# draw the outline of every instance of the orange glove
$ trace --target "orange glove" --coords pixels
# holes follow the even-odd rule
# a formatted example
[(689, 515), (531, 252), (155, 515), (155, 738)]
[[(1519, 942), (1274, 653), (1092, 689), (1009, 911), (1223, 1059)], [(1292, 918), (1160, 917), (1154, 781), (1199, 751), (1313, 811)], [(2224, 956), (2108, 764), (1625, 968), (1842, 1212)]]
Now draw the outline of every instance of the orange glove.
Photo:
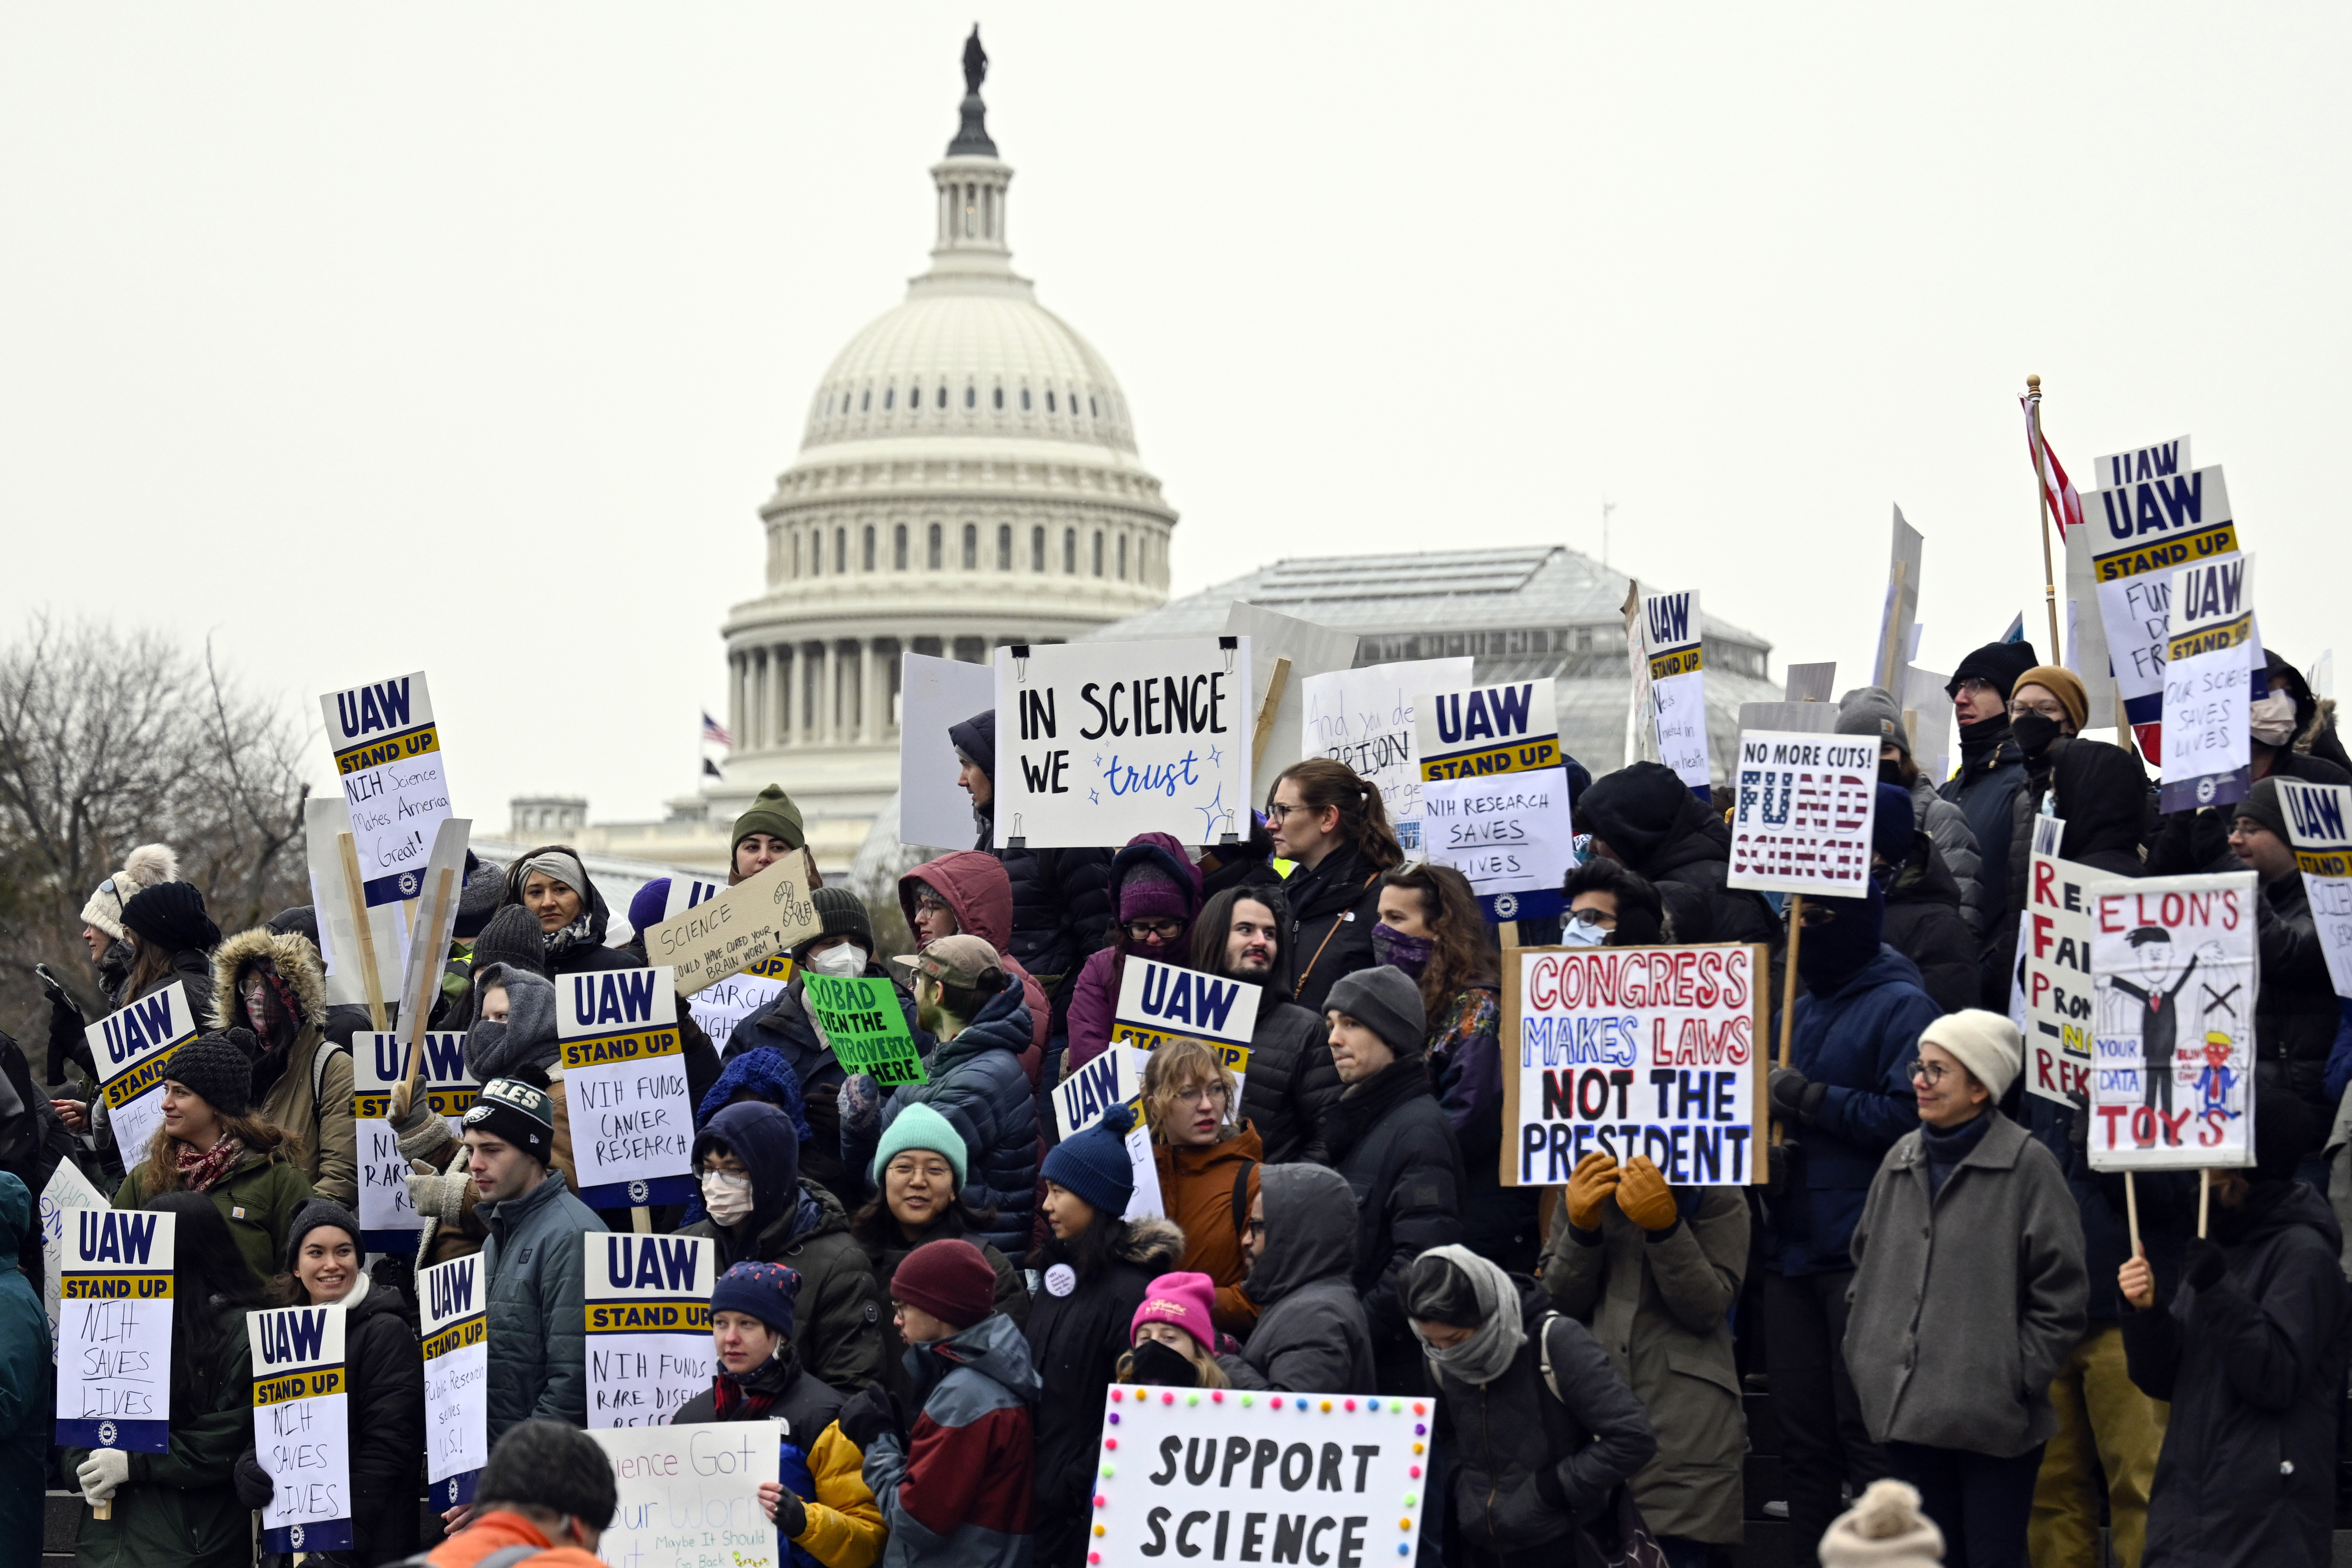
[(1621, 1173), (1612, 1156), (1597, 1152), (1586, 1155), (1576, 1166), (1567, 1187), (1566, 1203), (1570, 1222), (1579, 1229), (1592, 1231), (1601, 1229), (1603, 1206), (1617, 1189)]
[(1625, 1166), (1615, 1194), (1619, 1206), (1628, 1218), (1648, 1231), (1663, 1231), (1673, 1227), (1679, 1216), (1678, 1202), (1660, 1171), (1645, 1155), (1637, 1156)]

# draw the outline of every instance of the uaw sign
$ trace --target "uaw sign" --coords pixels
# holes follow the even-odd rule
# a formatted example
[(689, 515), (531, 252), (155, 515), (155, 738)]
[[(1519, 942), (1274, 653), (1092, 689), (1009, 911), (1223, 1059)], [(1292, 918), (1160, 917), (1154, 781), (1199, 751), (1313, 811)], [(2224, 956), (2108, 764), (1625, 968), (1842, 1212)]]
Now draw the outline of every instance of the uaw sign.
[(162, 1124), (163, 1092), (170, 1053), (196, 1036), (197, 1025), (182, 983), (177, 982), (89, 1025), (86, 1032), (118, 1149), (123, 1152), (125, 1165), (136, 1165)]
[(708, 1238), (610, 1232), (589, 1237), (583, 1251), (590, 1426), (593, 1428), (667, 1424), (689, 1400), (713, 1387), (714, 1356), (709, 1300), (715, 1282), (716, 1242)]
[(1540, 919), (1563, 908), (1559, 881), (1574, 857), (1567, 775), (1559, 742), (1554, 682), (1548, 678), (1527, 682), (1437, 692), (1416, 700), (1416, 736), (1421, 763), (1424, 846), (1430, 863), (1453, 867), (1468, 879), (1489, 921)]
[(667, 967), (588, 972), (558, 977), (558, 1035), (565, 1076), (573, 1160), (583, 1202), (600, 1207), (641, 1206), (686, 1202), (691, 1196), (690, 1150), (694, 1130), (677, 1014), (675, 982)]
[(1662, 763), (1674, 770), (1699, 800), (1710, 800), (1710, 763), (1706, 710), (1703, 658), (1703, 626), (1696, 590), (1643, 596), (1642, 623), (1650, 681), (1652, 714)]
[(1125, 959), (1111, 1040), (1149, 1051), (1173, 1038), (1192, 1037), (1212, 1046), (1239, 1087), (1245, 1079), (1256, 1014), (1263, 993), (1257, 985), (1129, 955)]
[(425, 1378), (426, 1477), (435, 1509), (445, 1510), (473, 1501), (477, 1479), (487, 1459), (487, 1345), (486, 1284), (481, 1277), (482, 1256), (475, 1253), (422, 1269), (417, 1274)]
[(62, 1447), (105, 1447), (148, 1453), (168, 1452), (173, 1309), (174, 1216), (155, 1210), (76, 1210), (64, 1227), (59, 1263), (60, 1312), (58, 1335), (56, 1442)]
[(348, 1389), (345, 1372), (345, 1309), (314, 1305), (252, 1312), (247, 1321), (252, 1353), (255, 1447), (257, 1460), (273, 1481), (272, 1500), (263, 1513), (263, 1550), (270, 1553), (346, 1551), (353, 1545)]
[[(406, 1184), (411, 1163), (399, 1152), (397, 1137), (389, 1118), (393, 1087), (406, 1079), (406, 1055), (397, 1034), (361, 1031), (352, 1037), (353, 1081), (352, 1111), (358, 1145), (359, 1213), (367, 1251), (412, 1250), (424, 1221), (410, 1198)], [(428, 1031), (419, 1036), (417, 1048), (425, 1058), (418, 1090), (432, 1110), (453, 1123), (473, 1106), (478, 1089), (464, 1064), (464, 1033)]]
[(425, 675), (418, 672), (322, 695), (320, 702), (328, 737), (349, 810), (368, 906), (416, 899), (423, 891), (423, 877), (440, 823), (452, 816), (449, 792)]

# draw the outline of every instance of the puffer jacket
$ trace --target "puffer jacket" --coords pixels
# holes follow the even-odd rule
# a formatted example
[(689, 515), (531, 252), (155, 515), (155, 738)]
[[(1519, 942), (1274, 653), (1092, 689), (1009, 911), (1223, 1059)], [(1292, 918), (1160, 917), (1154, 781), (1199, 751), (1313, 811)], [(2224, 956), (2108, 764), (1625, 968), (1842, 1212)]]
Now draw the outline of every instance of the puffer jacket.
[[(299, 1207), (315, 1195), (307, 1180), (279, 1149), (265, 1154), (247, 1149), (226, 1176), (205, 1194), (226, 1221), (257, 1283), (266, 1285), (279, 1271), (287, 1229)], [(110, 1202), (115, 1209), (141, 1209), (156, 1193), (149, 1163), (142, 1161), (126, 1175)]]
[(1322, 1017), (1280, 997), (1273, 986), (1265, 989), (1253, 1031), (1249, 1070), (1243, 1087), (1241, 1115), (1259, 1130), (1268, 1164), (1303, 1160), (1328, 1163), (1321, 1129), (1324, 1119), (1345, 1088), (1330, 1054), (1328, 1026)]
[(1424, 1061), (1417, 1056), (1402, 1058), (1349, 1088), (1327, 1118), (1324, 1132), (1335, 1167), (1350, 1186), (1357, 1205), (1353, 1281), (1363, 1301), (1374, 1346), (1377, 1373), (1372, 1393), (1410, 1394), (1426, 1393), (1421, 1348), (1407, 1324), (1398, 1289), (1399, 1274), (1421, 1252), (1462, 1239), (1461, 1195), (1465, 1185), (1454, 1135), (1431, 1091)]
[(1263, 1171), (1263, 1146), (1254, 1128), (1245, 1122), (1219, 1142), (1207, 1147), (1181, 1146), (1154, 1141), (1153, 1152), (1165, 1214), (1183, 1229), (1188, 1243), (1178, 1268), (1209, 1276), (1215, 1287), (1212, 1319), (1218, 1331), (1245, 1337), (1257, 1316), (1256, 1305), (1240, 1289), (1245, 1268), (1241, 1245), (1253, 1178)]
[(1928, 833), (1917, 831), (1909, 858), (1893, 872), (1887, 890), (1882, 941), (1913, 961), (1920, 972), (1922, 986), (1944, 1012), (1976, 1006), (1980, 989), (1978, 942), (1965, 924), (1958, 887)]
[(1785, 942), (1780, 922), (1760, 893), (1728, 889), (1729, 832), (1720, 815), (1693, 795), (1678, 775), (1659, 763), (1639, 762), (1594, 781), (1577, 805), (1581, 822), (1626, 867), (1641, 873), (1658, 889), (1679, 943), (1750, 942), (1765, 944), (1778, 953)]
[(1930, 837), (1960, 892), (1960, 913), (1972, 937), (1981, 939), (1991, 921), (1991, 896), (1985, 884), (1985, 871), (1976, 837), (1964, 811), (1937, 794), (1936, 786), (1924, 773), (1916, 773), (1909, 786), (1916, 822)]
[[(2023, 784), (2025, 763), (2004, 717), (1978, 725), (1961, 725), (1961, 761), (1953, 775), (1937, 792), (1964, 813), (1974, 835), (1984, 872), (1986, 931), (1990, 934), (2011, 910), (2007, 875), (2014, 798)], [(1990, 1005), (1990, 1010), (2006, 1012), (2006, 997)]]
[(779, 1479), (803, 1502), (805, 1520), (800, 1534), (787, 1539), (795, 1568), (867, 1568), (881, 1556), (887, 1534), (879, 1507), (862, 1478), (863, 1455), (835, 1424), (847, 1395), (803, 1369), (797, 1350), (788, 1343), (777, 1356), (741, 1380), (746, 1392), (769, 1397), (773, 1402), (755, 1416), (748, 1402), (737, 1403), (723, 1419), (718, 1413), (717, 1384), (684, 1404), (669, 1420), (673, 1426), (709, 1424), (722, 1420), (780, 1420)]
[(1013, 912), (1013, 891), (1003, 866), (990, 856), (964, 850), (919, 865), (900, 878), (898, 886), (901, 908), (910, 931), (914, 929), (918, 884), (929, 887), (949, 905), (961, 932), (978, 936), (996, 950), (1007, 973), (1020, 976), (1030, 1017), (1030, 1045), (1018, 1054), (1033, 1091), (1039, 1087), (1045, 1051), (1050, 1030), (1050, 1000), (1042, 984), (1010, 947)]
[[(316, 949), (304, 936), (257, 927), (226, 939), (213, 953), (215, 982), (212, 1028), (247, 1028), (264, 1040), (266, 1053), (255, 1068), (259, 1117), (299, 1136), (303, 1145), (303, 1170), (317, 1194), (357, 1211), (357, 1131), (352, 1115), (353, 1069), (350, 1050), (329, 1040), (323, 966)], [(257, 965), (274, 979), (280, 1004), (289, 1013), (275, 1038), (254, 1027), (241, 991), (245, 975)]]
[[(1040, 1383), (1022, 1332), (1001, 1314), (992, 1314), (956, 1334), (908, 1353), (908, 1370), (922, 1401), (907, 1434), (882, 1430), (866, 1455), (864, 1479), (880, 1506), (888, 1532), (884, 1568), (1028, 1568), (1040, 1505), (1034, 1479), (1041, 1474), (1032, 1409), (1040, 1401)], [(1067, 1522), (1072, 1532), (1084, 1530), (1087, 1510)], [(1092, 1417), (1098, 1430), (1101, 1394), (1096, 1392)], [(1091, 1479), (1092, 1463), (1082, 1463), (1081, 1481)]]
[(2336, 1107), (2324, 1091), (2326, 1072), (2341, 1015), (2303, 876), (2293, 870), (2261, 888), (2257, 913), (2259, 978), (2255, 1005), (2257, 1081), (2284, 1081), (2324, 1123), (2331, 1121)]
[[(974, 805), (975, 849), (999, 859), (1007, 874), (1012, 899), (1006, 942), (989, 939), (1001, 953), (1011, 952), (1029, 972), (1054, 980), (1056, 997), (1066, 994), (1067, 983), (1086, 956), (1099, 947), (1112, 921), (1112, 906), (1107, 892), (1112, 853), (1105, 847), (996, 848), (992, 805)], [(951, 742), (993, 779), (995, 749), (993, 709), (949, 728)]]
[(1368, 1389), (1374, 1385), (1376, 1372), (1370, 1330), (1353, 1279), (1356, 1215), (1354, 1197), (1344, 1177), (1324, 1166), (1277, 1163), (1262, 1168), (1258, 1178), (1266, 1229), (1265, 1247), (1244, 1281), (1243, 1291), (1259, 1309), (1258, 1320), (1239, 1352), (1220, 1355), (1219, 1363), (1235, 1387), (1294, 1392)]
[(1447, 1011), (1432, 1018), (1426, 1059), (1434, 1094), (1454, 1134), (1464, 1173), (1462, 1205), (1465, 1245), (1511, 1270), (1525, 1273), (1534, 1268), (1538, 1247), (1540, 1188), (1504, 1186), (1500, 1176), (1504, 1109), (1503, 1073), (1499, 1039), (1501, 1011), (1498, 987), (1478, 984), (1457, 994)]
[[(1031, 1297), (1022, 1271), (995, 1246), (966, 1235), (958, 1216), (951, 1212), (916, 1238), (909, 1238), (886, 1209), (873, 1216), (862, 1215), (853, 1223), (853, 1234), (858, 1236), (883, 1302), (893, 1300), (890, 1288), (897, 1268), (916, 1247), (936, 1239), (961, 1238), (972, 1241), (995, 1272), (997, 1281), (993, 1300), (995, 1310), (1019, 1328), (1025, 1328)], [(880, 1384), (906, 1403), (919, 1397), (905, 1358), (908, 1347), (892, 1311), (885, 1310), (881, 1326), (884, 1345)]]
[[(820, 1039), (804, 1006), (805, 982), (798, 976), (773, 1000), (740, 1021), (730, 1039), (720, 1076), (710, 1093), (731, 1074), (748, 1087), (762, 1056), (773, 1058), (793, 1074), (806, 1131), (801, 1163), (803, 1173), (827, 1185), (848, 1207), (855, 1207), (866, 1184), (841, 1164), (838, 1092), (847, 1075), (829, 1047)], [(864, 977), (891, 979), (919, 1054), (928, 1058), (937, 1042), (917, 1024), (913, 998), (879, 963), (868, 963)]]
[(21, 1561), (30, 1561), (44, 1533), (43, 1479), (55, 1411), (51, 1331), (43, 1309), (39, 1287), (15, 1263), (23, 1237), (37, 1235), (29, 1187), (11, 1173), (0, 1173), (0, 1540), (16, 1543)]
[[(1110, 945), (1086, 958), (1068, 1003), (1068, 1046), (1065, 1075), (1102, 1053), (1112, 1036), (1128, 943), (1124, 931), (1115, 931)], [(1165, 833), (1139, 835), (1118, 852), (1110, 872), (1109, 897), (1116, 911), (1122, 884), (1139, 867), (1152, 866), (1172, 880), (1184, 897), (1187, 931), (1163, 952), (1150, 956), (1179, 968), (1192, 968), (1190, 926), (1198, 918), (1202, 901), (1200, 875), (1177, 839)]]
[(929, 1082), (897, 1087), (880, 1107), (879, 1117), (860, 1126), (843, 1123), (843, 1163), (849, 1172), (871, 1184), (871, 1168), (881, 1133), (907, 1105), (923, 1103), (943, 1115), (966, 1140), (968, 1181), (962, 1196), (973, 1208), (997, 1210), (996, 1226), (974, 1238), (992, 1243), (1010, 1256), (1025, 1250), (1036, 1205), (1040, 1149), (1036, 1105), (1018, 1053), (1031, 1036), (1031, 1019), (1023, 998), (1024, 978), (1008, 973), (1003, 987), (957, 1036), (938, 1045), (927, 1065)]
[(1290, 999), (1320, 1018), (1329, 991), (1339, 979), (1375, 963), (1370, 929), (1377, 921), (1381, 871), (1354, 847), (1342, 844), (1312, 868), (1297, 868), (1283, 885), (1288, 917), (1283, 934), (1286, 966), (1291, 977)]
[(538, 1187), (516, 1198), (478, 1206), (488, 1234), (480, 1253), (486, 1276), (486, 1325), (489, 1352), (487, 1394), (488, 1442), (494, 1447), (506, 1431), (528, 1419), (549, 1418), (584, 1427), (587, 1416), (583, 1252), (583, 1236), (608, 1229), (602, 1219), (570, 1191), (561, 1174), (551, 1172)]

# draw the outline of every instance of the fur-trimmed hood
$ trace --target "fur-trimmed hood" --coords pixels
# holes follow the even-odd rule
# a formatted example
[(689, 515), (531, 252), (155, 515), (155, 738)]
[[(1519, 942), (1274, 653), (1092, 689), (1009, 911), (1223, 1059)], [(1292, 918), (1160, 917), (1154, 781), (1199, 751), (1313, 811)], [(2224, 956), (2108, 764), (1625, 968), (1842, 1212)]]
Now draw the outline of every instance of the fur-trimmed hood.
[(1187, 1244), (1184, 1231), (1175, 1223), (1162, 1216), (1145, 1216), (1128, 1220), (1124, 1234), (1112, 1249), (1117, 1257), (1157, 1275), (1173, 1270), (1184, 1254)]
[(215, 985), (210, 1024), (213, 1028), (254, 1027), (247, 1015), (239, 983), (245, 970), (257, 961), (265, 960), (293, 998), (299, 1024), (324, 1032), (328, 1011), (324, 987), (323, 964), (318, 950), (307, 937), (296, 932), (276, 933), (264, 925), (227, 937), (212, 954)]

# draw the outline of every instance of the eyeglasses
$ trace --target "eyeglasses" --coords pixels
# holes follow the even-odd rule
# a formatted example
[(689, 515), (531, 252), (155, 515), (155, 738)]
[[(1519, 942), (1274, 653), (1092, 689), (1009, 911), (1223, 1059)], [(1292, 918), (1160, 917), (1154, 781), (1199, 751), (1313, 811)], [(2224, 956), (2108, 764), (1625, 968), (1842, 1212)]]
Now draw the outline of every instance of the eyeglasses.
[(1945, 1064), (1932, 1062), (1920, 1058), (1916, 1058), (1907, 1065), (1906, 1075), (1910, 1080), (1926, 1082), (1931, 1088), (1938, 1085), (1948, 1070)]
[(1271, 801), (1265, 808), (1265, 815), (1270, 826), (1277, 826), (1293, 811), (1306, 809), (1303, 805), (1289, 805)]
[(1261, 1218), (1253, 1218), (1246, 1221), (1245, 1226), (1246, 1234), (1251, 1237), (1262, 1240), (1266, 1231), (1266, 1222)]
[(1164, 942), (1174, 938), (1184, 931), (1186, 923), (1181, 920), (1158, 920), (1124, 921), (1123, 928), (1130, 937), (1139, 941), (1153, 940)]
[(1178, 1103), (1212, 1103), (1228, 1099), (1228, 1091), (1223, 1083), (1218, 1081), (1176, 1089), (1172, 1096)]
[(1594, 907), (1589, 907), (1570, 910), (1563, 918), (1567, 922), (1583, 926), (1603, 929), (1614, 929), (1617, 916)]
[(1992, 683), (1979, 678), (1968, 678), (1958, 682), (1953, 695), (1973, 695), (1989, 691), (1997, 692), (1998, 689)]
[(929, 912), (951, 912), (950, 906), (943, 900), (933, 894), (924, 893), (917, 895), (916, 904), (919, 910)]

